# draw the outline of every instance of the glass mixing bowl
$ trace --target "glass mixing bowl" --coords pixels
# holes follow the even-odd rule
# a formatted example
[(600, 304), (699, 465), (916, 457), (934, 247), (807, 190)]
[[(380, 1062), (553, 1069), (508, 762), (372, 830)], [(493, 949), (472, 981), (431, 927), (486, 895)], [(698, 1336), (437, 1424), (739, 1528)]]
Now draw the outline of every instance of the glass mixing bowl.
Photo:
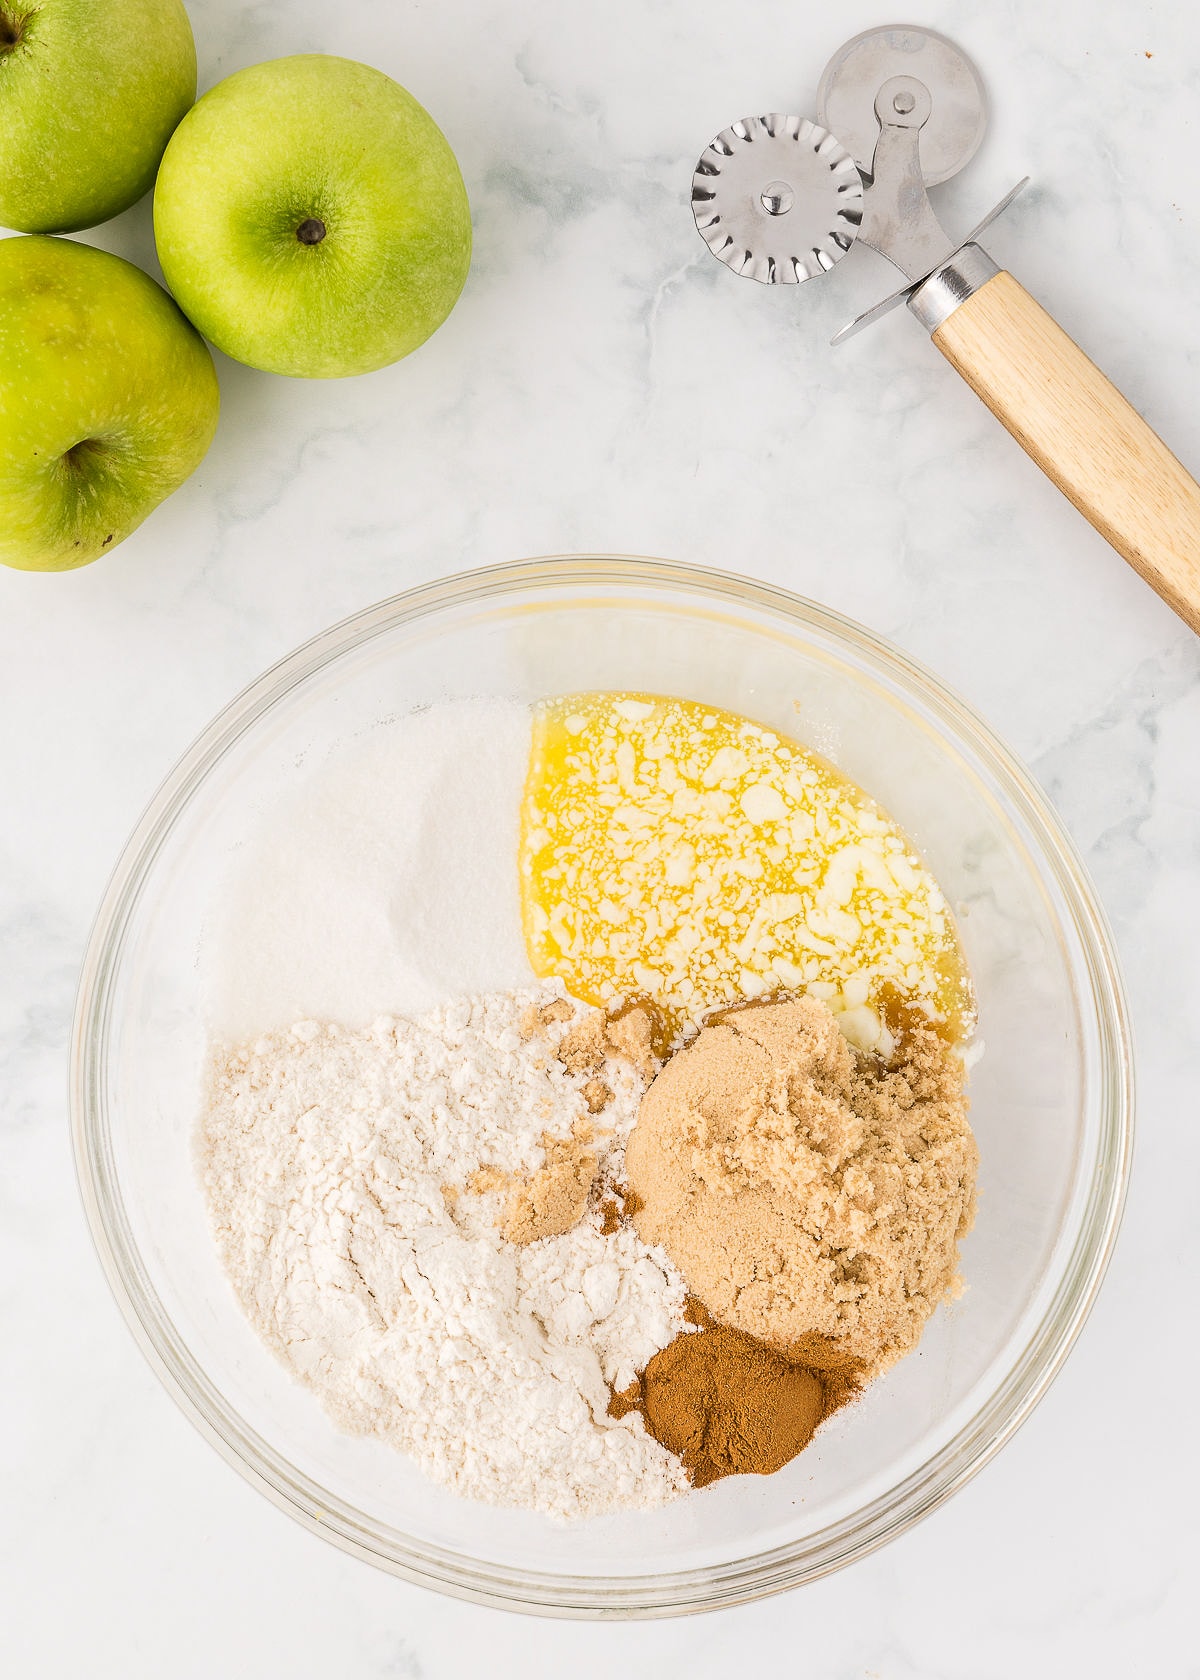
[[(101, 906), (81, 980), (73, 1047), (73, 1129), (82, 1194), (103, 1265), (135, 1336), (170, 1392), (222, 1454), (276, 1503), (334, 1544), (412, 1581), (507, 1608), (605, 1618), (676, 1613), (733, 1604), (811, 1580), (874, 1549), (938, 1505), (995, 1454), (1043, 1394), (1072, 1344), (1099, 1286), (1118, 1225), (1131, 1143), (1131, 1062), (1126, 1012), (1109, 935), (1076, 851), (1033, 781), (974, 716), (919, 667), (860, 627), (797, 597), (741, 578), (653, 561), (604, 558), (541, 559), (452, 577), (378, 604), (314, 639), (264, 675), (211, 724), (167, 780), (132, 836)], [(978, 991), (983, 1056), (971, 1076), (972, 1114), (981, 1152), (979, 1218), (961, 1253), (967, 1293), (932, 1319), (918, 1350), (828, 1424), (809, 1449), (774, 1477), (734, 1477), (654, 1513), (627, 1513), (569, 1527), (463, 1500), (428, 1482), (406, 1458), (377, 1442), (342, 1435), (253, 1334), (220, 1268), (193, 1169), (191, 1144), (206, 1050), (197, 952), (231, 860), (264, 811), (294, 790), (323, 756), (384, 720), (439, 699), (491, 695), (533, 700), (559, 691), (621, 688), (684, 695), (747, 714), (815, 747), (888, 808), (919, 846), (955, 908)]]

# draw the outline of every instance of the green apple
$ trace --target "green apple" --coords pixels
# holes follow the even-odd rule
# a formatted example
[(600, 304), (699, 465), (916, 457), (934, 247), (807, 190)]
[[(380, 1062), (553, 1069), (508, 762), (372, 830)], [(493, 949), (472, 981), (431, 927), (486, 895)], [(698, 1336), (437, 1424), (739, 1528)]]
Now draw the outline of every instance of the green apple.
[(155, 189), (154, 222), (159, 259), (168, 285), (186, 314), (217, 347), (244, 364), (300, 377), (337, 377), (370, 371), (397, 360), (419, 346), (447, 317), (466, 279), (471, 251), (470, 205), (453, 152), (431, 117), (405, 90), (377, 69), (333, 56), (301, 55), (256, 65), (235, 73), (204, 96), (179, 125), (165, 153)]
[(27, 570), (62, 571), (89, 563), (127, 537), (200, 464), (215, 430), (220, 403), (211, 353), (165, 292), (141, 270), (115, 256), (72, 241), (36, 236), (0, 240), (0, 563)]
[(181, 0), (0, 0), (0, 225), (31, 233), (65, 232), (90, 227), (123, 211), (149, 190), (170, 134), (196, 98), (196, 53), (191, 28)]

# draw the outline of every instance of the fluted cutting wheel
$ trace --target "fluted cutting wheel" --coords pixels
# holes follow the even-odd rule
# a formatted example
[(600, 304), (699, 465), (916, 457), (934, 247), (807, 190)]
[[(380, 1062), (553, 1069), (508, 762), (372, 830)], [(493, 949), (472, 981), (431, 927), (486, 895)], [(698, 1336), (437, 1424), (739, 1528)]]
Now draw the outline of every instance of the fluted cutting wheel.
[(693, 178), (692, 205), (698, 231), (716, 257), (736, 272), (766, 283), (797, 283), (829, 270), (852, 245), (861, 222), (863, 193), (861, 177), (852, 157), (828, 131), (804, 118), (774, 114), (742, 119), (721, 132), (704, 151)]

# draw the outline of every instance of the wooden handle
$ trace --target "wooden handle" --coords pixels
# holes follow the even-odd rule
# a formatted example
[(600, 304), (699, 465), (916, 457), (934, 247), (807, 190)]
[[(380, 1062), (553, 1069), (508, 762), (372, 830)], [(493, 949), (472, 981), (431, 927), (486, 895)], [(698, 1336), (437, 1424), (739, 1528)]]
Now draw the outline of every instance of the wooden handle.
[(933, 333), (933, 342), (1052, 481), (1193, 630), (1200, 632), (1200, 487), (1125, 398), (1010, 273), (1000, 271), (956, 308)]

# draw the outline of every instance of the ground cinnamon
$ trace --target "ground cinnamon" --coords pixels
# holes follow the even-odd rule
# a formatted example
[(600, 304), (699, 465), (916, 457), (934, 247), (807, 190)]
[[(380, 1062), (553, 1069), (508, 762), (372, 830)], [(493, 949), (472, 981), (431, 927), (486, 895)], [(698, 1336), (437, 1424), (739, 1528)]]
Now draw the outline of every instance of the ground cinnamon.
[(638, 1409), (650, 1434), (681, 1459), (695, 1488), (732, 1474), (769, 1474), (781, 1468), (807, 1445), (819, 1424), (857, 1390), (856, 1372), (842, 1361), (828, 1371), (794, 1361), (746, 1333), (715, 1323), (695, 1298), (689, 1300), (684, 1316), (699, 1329), (681, 1334), (651, 1359), (640, 1379), (611, 1400), (609, 1411), (616, 1418)]

